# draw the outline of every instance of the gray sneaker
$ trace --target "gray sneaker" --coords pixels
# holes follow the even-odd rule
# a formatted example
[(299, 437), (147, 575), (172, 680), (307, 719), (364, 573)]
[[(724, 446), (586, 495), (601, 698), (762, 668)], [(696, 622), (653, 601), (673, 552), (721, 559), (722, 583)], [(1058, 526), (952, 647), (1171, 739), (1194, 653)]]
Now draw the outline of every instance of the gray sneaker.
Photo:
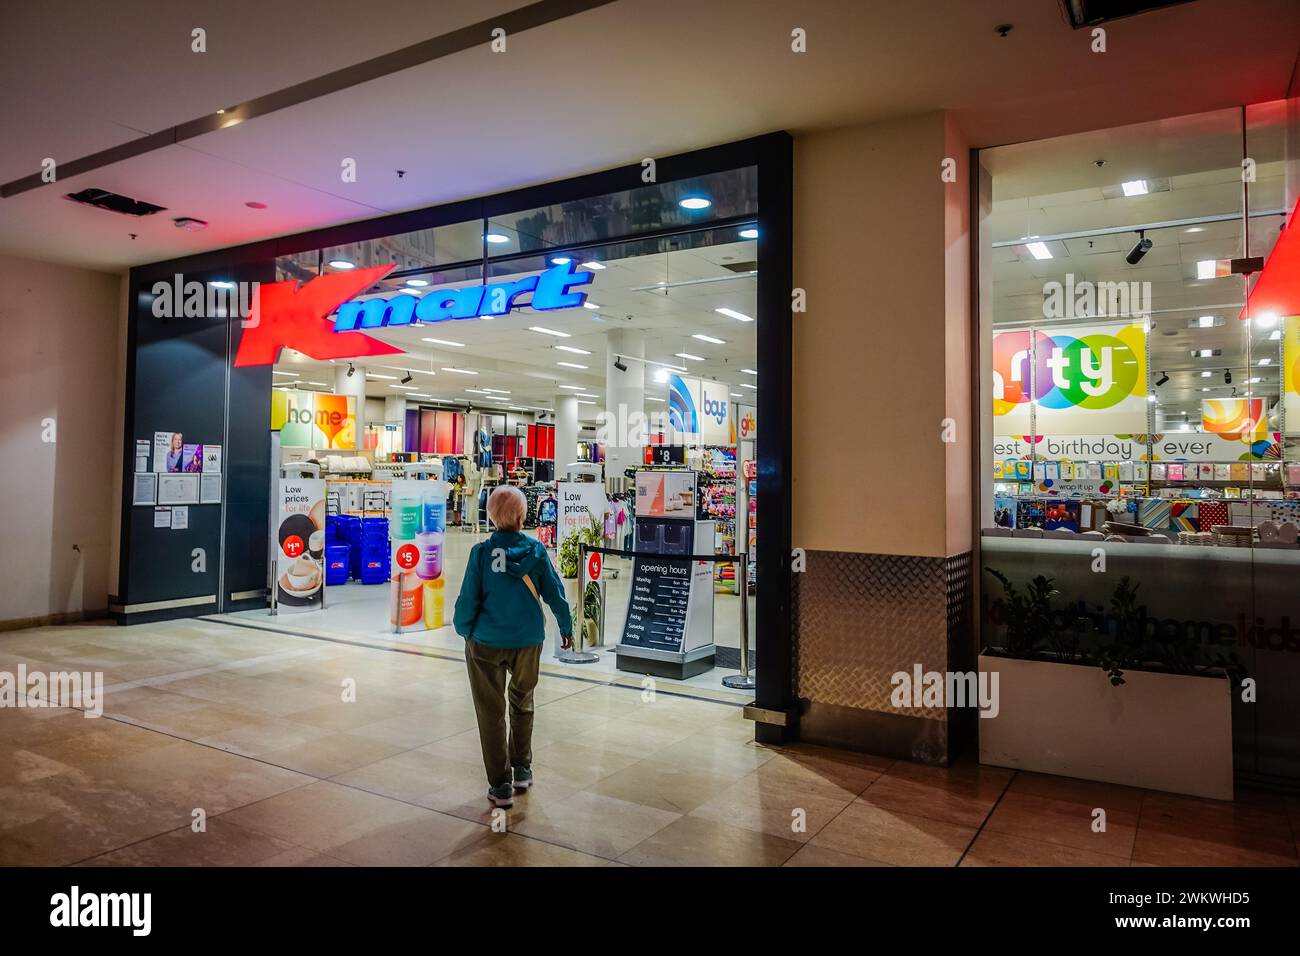
[(526, 767), (513, 767), (513, 787), (517, 790), (527, 790), (534, 784), (534, 776), (532, 770)]
[(489, 800), (495, 807), (502, 808), (511, 808), (513, 805), (513, 791), (511, 783), (507, 782), (495, 787), (489, 787), (487, 794)]

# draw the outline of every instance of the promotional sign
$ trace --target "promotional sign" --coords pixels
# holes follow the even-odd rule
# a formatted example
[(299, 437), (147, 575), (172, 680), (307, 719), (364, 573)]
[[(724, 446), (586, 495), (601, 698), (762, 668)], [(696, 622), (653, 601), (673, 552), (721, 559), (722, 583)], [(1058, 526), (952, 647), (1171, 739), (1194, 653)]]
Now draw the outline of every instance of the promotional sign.
[(695, 519), (695, 473), (691, 471), (639, 471), (636, 476), (636, 515), (650, 517), (668, 516)]
[(697, 437), (700, 433), (701, 381), (697, 378), (686, 378), (680, 375), (671, 374), (668, 383), (668, 421), (675, 438)]
[(393, 481), (390, 494), (391, 514), (389, 521), (390, 543), (390, 625), (400, 629), (438, 629), (446, 624), (446, 605), (444, 563), (448, 484), (438, 480), (397, 479)]
[[(994, 431), (999, 436), (1036, 433), (1059, 435), (1146, 432), (1148, 415), (1145, 324), (1117, 322), (1053, 326), (1051, 330), (1023, 329), (999, 331), (993, 335), (992, 376)], [(1036, 424), (1031, 429), (1031, 410)]]
[(606, 500), (603, 486), (595, 482), (557, 482), (557, 519), (556, 542), (557, 546), (579, 530), (588, 527), (592, 519), (603, 529)]
[[(1004, 476), (1009, 480), (1015, 478), (1004, 462), (1034, 458), (1041, 461), (1114, 462), (1147, 460), (1149, 453), (1151, 461), (1218, 462), (1261, 460), (1278, 460), (1281, 456), (1281, 434), (1268, 432), (1258, 439), (1247, 436), (1233, 436), (1197, 431), (1179, 431), (1148, 435), (1114, 435), (1038, 436), (1033, 440), (1023, 435), (995, 437), (993, 447), (994, 463), (1004, 463)], [(1148, 439), (1152, 445), (1148, 453)]]
[(185, 444), (183, 434), (179, 432), (155, 432), (153, 443), (154, 473), (178, 473), (183, 471), (184, 455)]
[(1230, 439), (1260, 440), (1266, 436), (1267, 426), (1264, 400), (1260, 398), (1228, 398), (1224, 399), (1206, 399), (1202, 401), (1202, 424), (1206, 432), (1218, 434)]
[(343, 396), (286, 389), (274, 389), (272, 393), (271, 429), (280, 431), (281, 448), (298, 447), (332, 449), (354, 449), (356, 445), (356, 396)]
[(738, 404), (737, 409), (737, 438), (742, 441), (757, 439), (757, 411), (755, 405)]
[(1282, 396), (1286, 435), (1300, 435), (1300, 315), (1290, 315), (1283, 320), (1282, 358), (1283, 368), (1283, 389)]
[(729, 386), (709, 381), (701, 381), (700, 428), (701, 441), (707, 444), (734, 445), (736, 440), (736, 432)]
[(325, 482), (321, 479), (281, 478), (279, 484), (277, 511), (277, 548), (275, 554), (275, 576), (278, 608), (287, 611), (315, 610), (323, 607), (325, 530)]
[(692, 561), (663, 557), (648, 558), (637, 556), (634, 563), (627, 613), (620, 643), (627, 646), (673, 651), (681, 651), (686, 630), (692, 579)]

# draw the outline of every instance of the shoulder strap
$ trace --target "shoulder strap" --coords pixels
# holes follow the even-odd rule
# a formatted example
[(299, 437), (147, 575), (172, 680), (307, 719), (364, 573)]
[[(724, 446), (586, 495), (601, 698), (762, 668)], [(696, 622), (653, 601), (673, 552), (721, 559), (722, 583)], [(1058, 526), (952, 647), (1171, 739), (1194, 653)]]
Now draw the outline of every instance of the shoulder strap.
[(541, 599), (537, 588), (530, 576), (525, 573), (521, 578), (539, 604), (539, 607), (541, 604)]

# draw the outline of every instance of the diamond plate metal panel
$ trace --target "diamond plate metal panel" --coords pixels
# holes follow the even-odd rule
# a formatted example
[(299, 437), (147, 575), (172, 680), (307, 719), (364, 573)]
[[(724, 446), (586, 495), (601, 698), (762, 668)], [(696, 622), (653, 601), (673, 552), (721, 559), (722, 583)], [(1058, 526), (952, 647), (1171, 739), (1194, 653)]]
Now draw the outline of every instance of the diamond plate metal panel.
[(794, 575), (795, 665), (795, 696), (818, 703), (946, 721), (946, 710), (939, 708), (897, 708), (890, 703), (891, 676), (898, 671), (911, 672), (917, 663), (925, 670), (948, 670), (950, 645), (969, 626), (970, 554), (944, 558), (809, 551), (805, 572)]

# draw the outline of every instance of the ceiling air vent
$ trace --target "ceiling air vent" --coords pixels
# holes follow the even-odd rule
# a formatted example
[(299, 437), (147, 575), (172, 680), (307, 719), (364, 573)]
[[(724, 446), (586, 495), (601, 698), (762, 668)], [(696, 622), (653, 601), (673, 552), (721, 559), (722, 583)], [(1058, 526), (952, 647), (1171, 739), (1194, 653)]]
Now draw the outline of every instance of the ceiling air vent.
[(756, 260), (741, 262), (721, 263), (722, 267), (736, 273), (743, 273), (756, 272), (758, 268), (758, 264)]
[(1075, 29), (1095, 26), (1109, 21), (1186, 3), (1191, 0), (1059, 0), (1067, 18)]
[(88, 188), (75, 193), (68, 194), (64, 197), (75, 202), (92, 206), (114, 212), (138, 217), (154, 214), (165, 209), (165, 207), (119, 195), (102, 189)]

